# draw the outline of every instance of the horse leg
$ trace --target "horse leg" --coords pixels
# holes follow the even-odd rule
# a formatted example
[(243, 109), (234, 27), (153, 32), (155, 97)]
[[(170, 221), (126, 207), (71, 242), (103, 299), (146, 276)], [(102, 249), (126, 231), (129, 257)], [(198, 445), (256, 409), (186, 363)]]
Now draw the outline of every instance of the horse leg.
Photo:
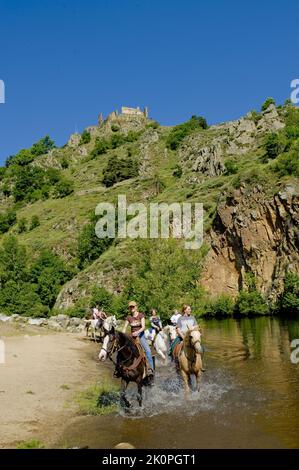
[(128, 382), (127, 382), (124, 380), (122, 380), (121, 383), (120, 401), (121, 406), (126, 409), (131, 407), (131, 405), (129, 401), (127, 400), (126, 395), (126, 390), (128, 386)]
[(196, 378), (197, 388), (198, 393), (200, 391), (200, 387), (201, 375), (201, 370), (200, 369), (197, 373), (196, 375), (195, 373)]
[(181, 375), (183, 379), (185, 391), (185, 399), (189, 399), (190, 395), (189, 378), (188, 374), (182, 369), (181, 370)]
[(141, 408), (142, 405), (142, 398), (143, 400), (142, 393), (142, 380), (140, 380), (137, 384), (138, 393), (137, 396), (138, 403)]

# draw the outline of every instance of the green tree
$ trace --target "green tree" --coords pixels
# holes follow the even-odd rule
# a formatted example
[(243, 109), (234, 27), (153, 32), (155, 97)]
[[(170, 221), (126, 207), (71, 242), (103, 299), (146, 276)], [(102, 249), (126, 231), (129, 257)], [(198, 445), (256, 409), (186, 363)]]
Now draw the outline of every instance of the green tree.
[(282, 295), (279, 303), (281, 308), (284, 313), (288, 313), (292, 314), (294, 313), (299, 314), (299, 276), (294, 273), (290, 272), (286, 274), (283, 294)]
[(113, 312), (114, 299), (114, 295), (102, 287), (95, 287), (92, 292), (91, 305), (91, 307), (100, 306), (98, 307), (104, 310), (104, 311), (112, 314)]
[(84, 226), (78, 238), (77, 245), (77, 256), (79, 261), (77, 266), (81, 269), (85, 267), (93, 261), (101, 256), (101, 255), (112, 243), (114, 239), (106, 237), (102, 239), (98, 238), (95, 232), (95, 221), (92, 221)]
[(64, 261), (60, 257), (49, 250), (43, 250), (32, 266), (29, 274), (31, 282), (37, 286), (36, 291), (43, 305), (45, 305), (51, 308), (53, 307), (61, 287), (67, 281), (74, 275), (74, 271), (67, 267)]

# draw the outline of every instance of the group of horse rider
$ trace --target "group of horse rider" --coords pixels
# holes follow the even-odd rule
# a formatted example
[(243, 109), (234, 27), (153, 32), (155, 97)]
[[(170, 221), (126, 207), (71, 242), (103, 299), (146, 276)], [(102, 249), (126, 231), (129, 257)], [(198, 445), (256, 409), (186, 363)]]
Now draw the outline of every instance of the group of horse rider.
[[(123, 328), (123, 333), (126, 333), (129, 326), (130, 328), (131, 335), (134, 339), (139, 338), (139, 341), (145, 353), (148, 364), (148, 375), (154, 375), (154, 364), (151, 349), (146, 338), (145, 332), (146, 328), (145, 321), (145, 315), (139, 311), (137, 303), (134, 301), (130, 301), (128, 305), (129, 313), (126, 318)], [(182, 312), (175, 311), (170, 319), (170, 324), (176, 328), (177, 334), (176, 338), (170, 343), (169, 355), (171, 356), (176, 345), (180, 343), (183, 340), (186, 333), (191, 327), (197, 326), (197, 322), (194, 316), (191, 315), (191, 306), (184, 304), (182, 308)], [(151, 309), (149, 318), (150, 324), (149, 332), (150, 334), (149, 339), (153, 341), (155, 335), (159, 333), (163, 328), (161, 320), (155, 309)], [(107, 316), (104, 311), (95, 306), (92, 314), (94, 319), (98, 319), (98, 325), (100, 328)]]

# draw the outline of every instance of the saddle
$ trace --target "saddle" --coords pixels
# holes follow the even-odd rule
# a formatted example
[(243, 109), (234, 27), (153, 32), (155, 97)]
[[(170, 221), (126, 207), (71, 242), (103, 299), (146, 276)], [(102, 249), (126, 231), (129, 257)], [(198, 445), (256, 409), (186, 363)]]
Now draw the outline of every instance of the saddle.
[(172, 357), (173, 355), (174, 360), (177, 360), (182, 349), (183, 345), (183, 341), (180, 342), (175, 344), (172, 352)]
[[(141, 363), (144, 362), (145, 368), (144, 368), (146, 376), (147, 374), (147, 363), (145, 354), (141, 344), (140, 343), (139, 338), (134, 338), (134, 343), (137, 348), (138, 352), (138, 356), (134, 358), (133, 363), (129, 366), (125, 366), (123, 365), (119, 366), (125, 374), (129, 374), (131, 371), (136, 370)], [(120, 371), (116, 371), (116, 373), (120, 374)]]

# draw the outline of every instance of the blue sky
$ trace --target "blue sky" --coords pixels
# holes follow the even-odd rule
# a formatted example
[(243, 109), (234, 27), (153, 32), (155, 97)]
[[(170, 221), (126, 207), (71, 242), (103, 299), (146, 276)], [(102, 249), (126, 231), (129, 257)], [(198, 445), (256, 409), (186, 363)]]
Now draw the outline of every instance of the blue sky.
[(63, 145), (72, 133), (96, 122), (98, 113), (103, 112), (104, 116), (123, 105), (149, 107), (151, 117), (166, 125), (182, 122), (194, 114), (204, 115), (210, 124), (239, 117), (254, 108), (258, 109), (267, 96), (272, 96), (281, 103), (290, 95), (290, 80), (299, 77), (299, 3), (293, 0), (276, 1), (264, 0), (238, 1), (160, 0), (0, 0), (0, 79), (4, 80), (6, 88), (6, 104), (0, 104), (0, 163), (4, 162), (7, 156), (29, 145), (48, 133), (58, 145)]

